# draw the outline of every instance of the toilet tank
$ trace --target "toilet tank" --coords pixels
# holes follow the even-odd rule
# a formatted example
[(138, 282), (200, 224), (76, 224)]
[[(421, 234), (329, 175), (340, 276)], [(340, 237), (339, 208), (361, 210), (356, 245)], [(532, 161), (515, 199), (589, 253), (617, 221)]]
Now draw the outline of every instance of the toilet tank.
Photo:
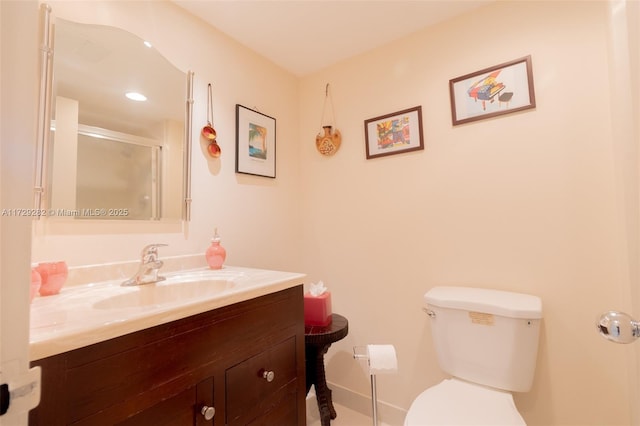
[(434, 287), (424, 295), (428, 312), (430, 317), (432, 334), (440, 367), (450, 375), (472, 382), (504, 390), (519, 392), (526, 392), (530, 390), (535, 372), (542, 308), (540, 298), (532, 295), (487, 289), (464, 287)]

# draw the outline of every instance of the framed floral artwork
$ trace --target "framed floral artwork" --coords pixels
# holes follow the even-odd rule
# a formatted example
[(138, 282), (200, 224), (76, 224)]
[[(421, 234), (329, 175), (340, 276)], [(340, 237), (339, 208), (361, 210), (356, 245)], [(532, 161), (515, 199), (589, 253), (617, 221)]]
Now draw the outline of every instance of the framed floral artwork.
[(365, 132), (366, 154), (367, 159), (420, 150), (424, 149), (421, 106), (415, 107), (369, 119), (364, 121)]

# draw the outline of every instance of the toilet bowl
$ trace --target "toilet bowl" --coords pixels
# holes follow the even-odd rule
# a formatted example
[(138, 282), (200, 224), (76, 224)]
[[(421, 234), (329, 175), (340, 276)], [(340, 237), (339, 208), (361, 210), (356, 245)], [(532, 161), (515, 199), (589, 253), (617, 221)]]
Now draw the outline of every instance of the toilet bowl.
[(440, 368), (451, 376), (419, 394), (412, 403), (405, 418), (405, 426), (458, 425), (526, 425), (525, 421), (516, 408), (511, 392), (527, 392), (531, 388), (535, 369), (542, 311), (540, 298), (534, 296), (496, 290), (465, 287), (434, 287), (425, 294), (426, 311), (430, 318), (432, 337)]
[(404, 426), (440, 426), (485, 425), (489, 426), (510, 425), (526, 425), (516, 407), (511, 393), (485, 387), (453, 378), (444, 380), (440, 383), (422, 392), (413, 402), (405, 419)]

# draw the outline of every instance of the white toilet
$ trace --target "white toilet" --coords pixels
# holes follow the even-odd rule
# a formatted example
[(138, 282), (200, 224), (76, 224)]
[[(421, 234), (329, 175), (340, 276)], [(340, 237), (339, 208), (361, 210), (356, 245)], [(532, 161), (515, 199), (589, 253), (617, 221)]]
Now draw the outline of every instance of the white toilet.
[(463, 287), (434, 287), (425, 294), (426, 311), (431, 318), (431, 328), (439, 366), (452, 377), (422, 392), (412, 403), (405, 419), (405, 426), (456, 425), (526, 425), (515, 406), (511, 392), (528, 392), (531, 387), (535, 369), (542, 311), (540, 298), (530, 295), (495, 290)]

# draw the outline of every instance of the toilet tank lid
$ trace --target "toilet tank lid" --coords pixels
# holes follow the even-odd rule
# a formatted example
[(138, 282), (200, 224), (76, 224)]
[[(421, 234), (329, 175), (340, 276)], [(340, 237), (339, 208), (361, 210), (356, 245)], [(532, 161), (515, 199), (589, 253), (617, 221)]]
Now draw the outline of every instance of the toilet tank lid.
[(439, 307), (486, 313), (513, 318), (520, 318), (537, 319), (542, 318), (542, 304), (540, 298), (532, 295), (498, 290), (479, 288), (448, 286), (439, 286), (431, 289), (424, 295), (425, 303)]

